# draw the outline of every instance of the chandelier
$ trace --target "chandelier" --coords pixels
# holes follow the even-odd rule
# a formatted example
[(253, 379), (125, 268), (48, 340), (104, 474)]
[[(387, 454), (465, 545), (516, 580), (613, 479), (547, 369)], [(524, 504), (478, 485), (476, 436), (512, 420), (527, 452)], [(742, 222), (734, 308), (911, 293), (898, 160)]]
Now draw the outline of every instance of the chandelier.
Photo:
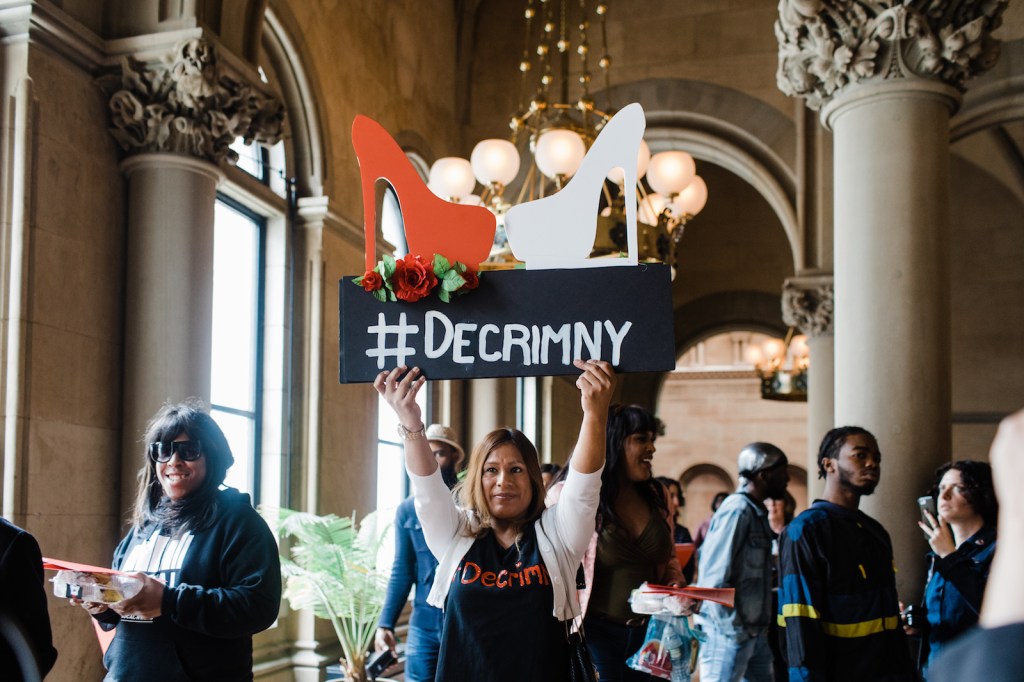
[(794, 335), (794, 328), (790, 327), (784, 340), (772, 337), (759, 345), (748, 346), (744, 355), (746, 361), (752, 365), (761, 381), (761, 398), (771, 400), (802, 402), (807, 400), (807, 374), (809, 367), (809, 352), (806, 335)]
[[(495, 243), (488, 261), (492, 268), (514, 263), (504, 232), (504, 216), (510, 206), (558, 192), (578, 169), (590, 145), (615, 111), (609, 99), (611, 58), (608, 51), (606, 26), (609, 3), (600, 1), (588, 9), (588, 0), (526, 0), (524, 46), (519, 65), (520, 77), (518, 107), (510, 119), (511, 139), (486, 139), (476, 144), (469, 159), (448, 156), (437, 160), (430, 169), (428, 186), (439, 196), (453, 202), (485, 205), (498, 219)], [(686, 224), (704, 208), (708, 194), (705, 182), (697, 175), (693, 156), (682, 150), (665, 151), (652, 155), (646, 142), (642, 142), (637, 159), (637, 188), (623, 188), (623, 171), (612, 168), (603, 187), (597, 235), (592, 256), (615, 256), (626, 250), (625, 201), (637, 201), (639, 259), (661, 261), (675, 267), (675, 252)], [(605, 91), (605, 109), (598, 109), (591, 92), (592, 17), (600, 38), (601, 55), (597, 60)], [(517, 186), (516, 181), (524, 164), (527, 171)], [(521, 161), (520, 148), (529, 153), (525, 164)], [(573, 79), (579, 94), (570, 96)], [(573, 70), (573, 51), (579, 61)], [(484, 189), (475, 194), (477, 183)]]

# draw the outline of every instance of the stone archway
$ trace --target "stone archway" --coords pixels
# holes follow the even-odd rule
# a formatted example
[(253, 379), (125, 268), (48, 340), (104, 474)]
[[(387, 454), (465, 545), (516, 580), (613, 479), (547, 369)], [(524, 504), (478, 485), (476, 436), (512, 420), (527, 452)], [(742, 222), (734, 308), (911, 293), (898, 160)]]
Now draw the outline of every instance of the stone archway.
[[(698, 298), (683, 305), (674, 310), (674, 325), (677, 357), (696, 342), (718, 333), (740, 329), (765, 333), (777, 336), (785, 336), (786, 328), (781, 318), (779, 296), (757, 291), (723, 291)], [(656, 408), (667, 375), (663, 373), (641, 373), (620, 376), (620, 393), (617, 399), (623, 402), (639, 404), (652, 409)]]

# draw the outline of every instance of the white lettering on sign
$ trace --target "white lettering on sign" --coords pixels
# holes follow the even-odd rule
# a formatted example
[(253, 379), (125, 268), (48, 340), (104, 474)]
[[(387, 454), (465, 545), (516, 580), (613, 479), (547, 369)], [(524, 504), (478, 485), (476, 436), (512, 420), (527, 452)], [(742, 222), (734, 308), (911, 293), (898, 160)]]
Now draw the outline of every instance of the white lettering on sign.
[(473, 363), (475, 358), (472, 355), (468, 356), (464, 355), (463, 349), (471, 345), (470, 339), (464, 338), (466, 334), (473, 331), (477, 328), (477, 324), (467, 323), (459, 323), (455, 325), (455, 345), (453, 355), (453, 359), (456, 363), (463, 364)]
[[(557, 327), (513, 323), (499, 324), (454, 323), (441, 311), (429, 311), (425, 314), (422, 338), (424, 356), (429, 359), (437, 359), (449, 355), (452, 362), (462, 364), (505, 362), (521, 363), (526, 366), (555, 364), (570, 365), (573, 358), (600, 359), (606, 340), (610, 349), (610, 361), (613, 366), (620, 364), (622, 348), (633, 323), (627, 320), (618, 328), (611, 320), (565, 323)], [(407, 358), (417, 354), (412, 346), (419, 335), (419, 326), (407, 323), (406, 313), (400, 313), (398, 324), (388, 325), (384, 312), (380, 312), (377, 324), (367, 327), (367, 334), (376, 335), (376, 347), (365, 350), (368, 357), (376, 357), (378, 369), (384, 369), (386, 357), (395, 357), (398, 365), (406, 364)]]
[[(419, 326), (407, 324), (406, 312), (400, 313), (398, 325), (387, 325), (385, 315), (382, 311), (378, 316), (378, 323), (367, 328), (369, 334), (377, 334), (376, 347), (367, 349), (365, 354), (369, 357), (377, 357), (377, 369), (384, 369), (386, 357), (395, 357), (397, 366), (405, 365), (407, 357), (415, 355), (415, 349), (410, 346), (406, 346), (408, 336), (419, 332)], [(388, 346), (388, 337), (392, 333), (396, 338), (394, 347)]]
[(562, 348), (561, 364), (566, 365), (570, 364), (571, 355), (570, 340), (570, 326), (567, 322), (560, 327), (556, 333), (550, 326), (545, 325), (542, 331), (541, 352), (541, 364), (547, 364), (549, 357), (548, 350), (552, 342), (561, 344)]
[(481, 329), (479, 339), (479, 357), (486, 362), (496, 362), (501, 360), (501, 353), (496, 351), (494, 352), (487, 352), (486, 347), (488, 334), (496, 334), (500, 332), (499, 326), (493, 324), (485, 324)]
[[(452, 342), (454, 335), (454, 329), (452, 323), (446, 316), (441, 313), (433, 311), (428, 311), (425, 316), (425, 325), (424, 351), (427, 358), (434, 359), (443, 356)], [(434, 337), (435, 321), (440, 322), (444, 327), (444, 336), (443, 340), (439, 346), (435, 346)]]

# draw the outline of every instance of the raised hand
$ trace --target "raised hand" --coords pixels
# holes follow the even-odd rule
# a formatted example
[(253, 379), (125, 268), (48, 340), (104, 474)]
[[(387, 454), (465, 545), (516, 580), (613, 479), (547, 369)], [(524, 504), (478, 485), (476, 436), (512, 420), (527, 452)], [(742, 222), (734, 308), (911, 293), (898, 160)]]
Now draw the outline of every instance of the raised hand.
[(576, 360), (573, 364), (583, 371), (575, 382), (581, 393), (581, 405), (584, 412), (576, 447), (570, 461), (572, 467), (583, 473), (591, 473), (597, 471), (604, 465), (605, 453), (605, 431), (610, 401), (615, 385), (615, 376), (613, 368), (606, 362), (598, 360)]
[(599, 360), (582, 360), (576, 359), (573, 364), (583, 372), (576, 380), (576, 386), (581, 392), (581, 404), (584, 414), (601, 414), (606, 415), (616, 383), (614, 370), (609, 363)]
[(423, 427), (421, 410), (416, 401), (416, 396), (426, 381), (426, 377), (421, 375), (418, 366), (409, 370), (404, 364), (389, 371), (382, 371), (376, 378), (373, 385), (377, 391), (393, 409), (403, 427), (410, 431), (417, 431)]
[(918, 521), (918, 525), (923, 531), (930, 546), (937, 556), (944, 558), (956, 549), (955, 541), (953, 537), (952, 530), (948, 523), (940, 517), (938, 519), (925, 509), (924, 514), (926, 515), (928, 523), (922, 521)]

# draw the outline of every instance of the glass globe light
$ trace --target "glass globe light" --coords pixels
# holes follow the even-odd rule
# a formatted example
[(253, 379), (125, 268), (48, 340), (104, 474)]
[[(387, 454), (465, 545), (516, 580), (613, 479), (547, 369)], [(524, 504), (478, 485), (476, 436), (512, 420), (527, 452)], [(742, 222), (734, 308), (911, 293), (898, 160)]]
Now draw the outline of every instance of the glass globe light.
[(505, 186), (512, 182), (518, 173), (520, 166), (520, 157), (517, 149), (510, 141), (501, 139), (486, 139), (478, 143), (474, 148), (470, 158), (470, 162), (473, 174), (482, 185), (486, 186), (496, 183)]
[(696, 170), (694, 161), (691, 155), (682, 151), (664, 151), (651, 157), (648, 165), (646, 175), (648, 182), (654, 191), (667, 196), (678, 194), (692, 181), (695, 176)]
[(793, 337), (790, 344), (790, 352), (794, 358), (801, 358), (809, 354), (809, 349), (806, 335), (801, 334)]
[(553, 179), (559, 176), (570, 177), (576, 172), (586, 153), (585, 145), (579, 134), (571, 130), (565, 129), (552, 129), (541, 134), (536, 143), (535, 158), (538, 167), (543, 174)]
[(695, 175), (688, 185), (679, 194), (674, 201), (685, 215), (695, 216), (703, 209), (706, 204), (708, 196), (708, 190), (705, 182), (701, 177)]
[(765, 341), (762, 345), (762, 350), (766, 359), (773, 362), (782, 360), (785, 349), (785, 343), (780, 339), (771, 338)]
[(469, 160), (457, 157), (443, 157), (434, 162), (429, 173), (429, 184), (444, 197), (459, 200), (472, 193), (476, 183)]
[(761, 348), (756, 345), (747, 345), (744, 351), (744, 360), (748, 363), (756, 367), (760, 366), (764, 360), (764, 354)]
[(650, 225), (656, 225), (658, 222), (658, 217), (664, 209), (666, 205), (666, 199), (659, 194), (651, 192), (647, 194), (645, 198), (640, 202), (638, 210), (638, 220)]
[[(650, 149), (645, 140), (642, 140), (637, 155), (637, 176), (638, 180), (644, 177), (651, 157)], [(621, 185), (624, 179), (624, 174), (621, 168), (616, 167), (610, 170), (607, 176), (613, 183)]]

